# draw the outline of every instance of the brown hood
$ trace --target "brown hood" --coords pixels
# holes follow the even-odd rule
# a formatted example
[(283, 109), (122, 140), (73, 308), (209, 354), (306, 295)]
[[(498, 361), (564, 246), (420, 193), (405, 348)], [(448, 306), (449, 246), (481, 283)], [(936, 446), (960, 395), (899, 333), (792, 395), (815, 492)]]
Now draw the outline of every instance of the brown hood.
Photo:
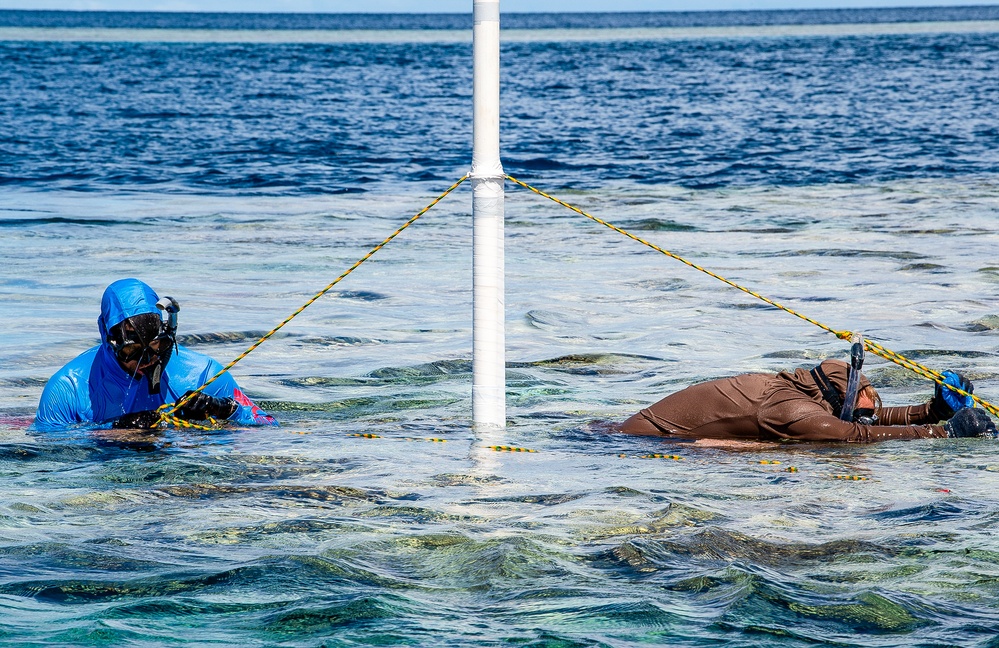
[[(793, 372), (784, 371), (778, 374), (777, 378), (783, 380), (795, 389), (818, 403), (825, 403), (820, 389), (813, 378), (809, 369), (798, 369)], [(846, 362), (838, 360), (825, 360), (819, 366), (843, 399), (845, 394), (848, 377), (849, 366)], [(861, 373), (858, 391), (870, 385), (870, 381)]]

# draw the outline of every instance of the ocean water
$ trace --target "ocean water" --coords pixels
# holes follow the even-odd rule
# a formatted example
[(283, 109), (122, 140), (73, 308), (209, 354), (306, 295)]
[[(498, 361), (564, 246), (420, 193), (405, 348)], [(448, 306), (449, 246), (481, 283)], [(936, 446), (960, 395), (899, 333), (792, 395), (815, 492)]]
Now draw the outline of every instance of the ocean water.
[[(224, 362), (233, 358), (466, 172), (470, 158), (470, 45), (456, 38), (395, 42), (200, 42), (31, 40), (21, 31), (0, 42), (0, 446), (0, 644), (14, 646), (404, 646), (999, 646), (999, 495), (994, 440), (892, 442), (869, 446), (789, 445), (720, 448), (607, 435), (605, 426), (692, 382), (748, 371), (774, 372), (847, 355), (844, 342), (508, 183), (506, 209), (508, 429), (498, 434), (471, 427), (471, 195), (464, 185), (232, 371), (247, 392), (282, 421), (280, 429), (186, 432), (124, 442), (91, 434), (34, 434), (29, 425), (45, 380), (64, 363), (96, 342), (100, 294), (113, 279), (134, 275), (181, 301), (181, 341)], [(503, 44), (503, 151), (507, 172), (837, 329), (857, 330), (931, 367), (964, 371), (987, 400), (999, 400), (999, 218), (996, 8), (918, 12), (829, 12), (509, 17), (530, 36)], [(297, 27), (278, 17), (201, 16), (197, 25), (172, 16), (0, 12), (0, 28), (113, 30), (195, 30), (399, 30), (399, 18), (341, 18)], [(888, 404), (923, 402), (933, 386), (875, 357), (866, 371)], [(839, 32), (752, 31), (783, 22), (798, 27), (853, 23)], [(423, 17), (425, 30), (460, 30), (460, 17)], [(651, 30), (643, 40), (600, 36), (608, 28)], [(498, 453), (494, 444), (534, 451)]]

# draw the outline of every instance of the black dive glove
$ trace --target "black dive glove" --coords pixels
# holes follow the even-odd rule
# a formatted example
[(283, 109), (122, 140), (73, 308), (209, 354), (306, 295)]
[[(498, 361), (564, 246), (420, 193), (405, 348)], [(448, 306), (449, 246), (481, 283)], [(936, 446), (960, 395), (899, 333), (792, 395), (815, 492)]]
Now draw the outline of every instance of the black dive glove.
[(112, 429), (154, 429), (161, 418), (159, 414), (156, 410), (148, 410), (127, 414), (115, 419), (112, 423)]
[(949, 419), (943, 426), (950, 438), (978, 437), (988, 437), (995, 438), (997, 434), (997, 429), (993, 422), (983, 410), (969, 408), (965, 408), (960, 410)]
[[(938, 383), (935, 388), (930, 411), (939, 420), (946, 420), (951, 418), (955, 413), (964, 408), (970, 408), (974, 406), (974, 402), (970, 396), (965, 396), (944, 387)], [(943, 372), (946, 384), (952, 385), (961, 389), (969, 394), (973, 393), (974, 387), (971, 381), (961, 374), (953, 371), (947, 371)]]
[[(228, 419), (238, 408), (236, 401), (230, 398), (222, 397), (214, 397), (201, 392), (196, 392), (177, 413), (178, 417), (185, 420), (205, 420), (209, 417), (221, 420)], [(194, 391), (185, 392), (183, 399), (187, 399)]]

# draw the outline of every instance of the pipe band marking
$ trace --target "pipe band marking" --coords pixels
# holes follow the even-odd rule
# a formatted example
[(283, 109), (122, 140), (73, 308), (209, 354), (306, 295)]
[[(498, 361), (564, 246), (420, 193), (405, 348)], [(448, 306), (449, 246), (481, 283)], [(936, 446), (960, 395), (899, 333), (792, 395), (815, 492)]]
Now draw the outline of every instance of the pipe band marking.
[(498, 23), (500, 19), (500, 3), (497, 1), (476, 1), (473, 5), (473, 16), (474, 24), (477, 25), (487, 22), (494, 22)]

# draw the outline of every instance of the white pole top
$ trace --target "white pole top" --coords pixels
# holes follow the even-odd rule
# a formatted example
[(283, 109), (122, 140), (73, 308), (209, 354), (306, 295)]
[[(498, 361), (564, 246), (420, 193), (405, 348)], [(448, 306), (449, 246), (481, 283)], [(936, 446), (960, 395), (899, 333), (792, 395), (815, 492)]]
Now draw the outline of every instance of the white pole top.
[(500, 105), (500, 78), (499, 33), (500, 5), (499, 0), (473, 0), (473, 153), (471, 178), (492, 177), (503, 177), (503, 171), (500, 160), (499, 133)]

